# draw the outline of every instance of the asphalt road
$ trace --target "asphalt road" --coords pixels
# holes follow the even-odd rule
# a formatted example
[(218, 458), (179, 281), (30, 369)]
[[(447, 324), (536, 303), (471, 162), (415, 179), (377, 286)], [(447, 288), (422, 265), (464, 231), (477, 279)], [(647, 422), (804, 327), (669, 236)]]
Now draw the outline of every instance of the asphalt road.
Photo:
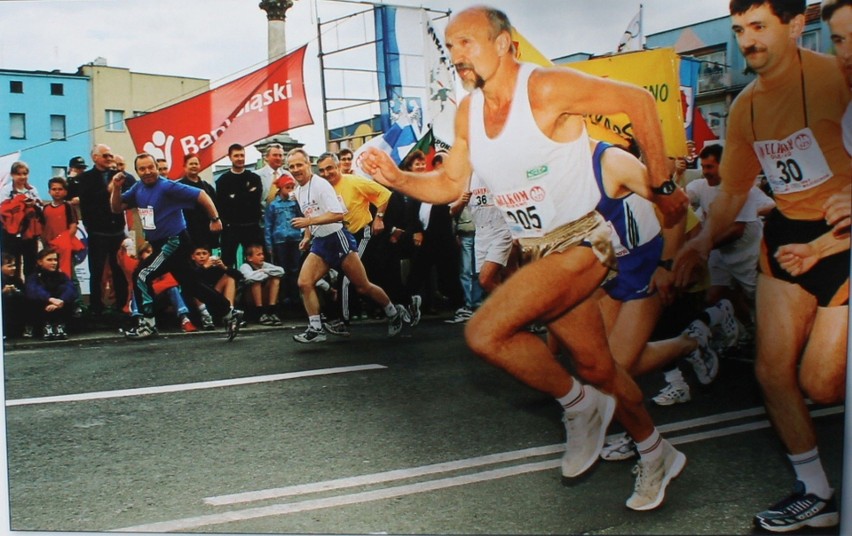
[[(787, 494), (794, 479), (778, 440), (766, 421), (748, 356), (724, 360), (718, 381), (703, 389), (693, 383), (693, 402), (666, 408), (651, 407), (657, 426), (689, 457), (686, 469), (670, 487), (665, 505), (654, 512), (636, 513), (623, 506), (633, 488), (632, 462), (602, 463), (578, 482), (563, 482), (558, 467), (564, 433), (556, 403), (476, 359), (464, 346), (461, 327), (431, 319), (388, 340), (383, 323), (356, 324), (354, 336), (316, 345), (297, 345), (289, 328), (250, 329), (228, 345), (218, 333), (179, 334), (148, 341), (86, 340), (13, 348), (5, 351), (6, 420), (11, 521), (14, 530), (242, 533), (542, 534), (750, 534), (752, 515)], [(834, 487), (840, 488), (844, 418), (842, 407), (814, 407), (822, 457)], [(649, 398), (663, 385), (659, 373), (640, 382)]]

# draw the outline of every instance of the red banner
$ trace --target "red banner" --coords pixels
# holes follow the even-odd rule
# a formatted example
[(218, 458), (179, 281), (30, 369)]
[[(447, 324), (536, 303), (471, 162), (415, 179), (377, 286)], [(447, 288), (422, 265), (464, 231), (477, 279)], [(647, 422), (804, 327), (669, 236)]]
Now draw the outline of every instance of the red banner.
[(165, 158), (169, 165), (168, 177), (174, 179), (182, 177), (184, 155), (191, 152), (198, 154), (203, 170), (227, 155), (227, 148), (234, 143), (248, 145), (273, 134), (313, 123), (306, 99), (303, 76), (305, 46), (273, 63), (229, 83), (171, 106), (127, 120), (126, 124), (137, 152), (149, 153), (158, 158)]

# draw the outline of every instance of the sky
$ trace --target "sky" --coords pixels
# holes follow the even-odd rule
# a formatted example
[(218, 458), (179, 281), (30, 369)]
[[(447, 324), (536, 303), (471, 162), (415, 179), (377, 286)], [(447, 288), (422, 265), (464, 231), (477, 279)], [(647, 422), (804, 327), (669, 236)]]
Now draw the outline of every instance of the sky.
[[(110, 66), (127, 68), (132, 71), (209, 79), (214, 87), (263, 66), (267, 57), (267, 16), (258, 6), (258, 0), (5, 0), (0, 3), (0, 20), (7, 22), (0, 34), (0, 69), (39, 70), (72, 73), (80, 66), (102, 56)], [(488, 3), (505, 11), (518, 31), (546, 56), (552, 58), (578, 52), (598, 54), (612, 51), (638, 9), (640, 2), (633, 0), (416, 0), (397, 0), (388, 3), (456, 12), (470, 5)], [(290, 134), (307, 145), (308, 152), (317, 153), (324, 151), (324, 143), (318, 62), (317, 19), (324, 21), (369, 8), (366, 3), (336, 0), (297, 0), (287, 13), (286, 36), (288, 51), (309, 44), (305, 70), (306, 84), (315, 125), (292, 130)], [(644, 33), (649, 34), (727, 15), (728, 0), (644, 0)]]

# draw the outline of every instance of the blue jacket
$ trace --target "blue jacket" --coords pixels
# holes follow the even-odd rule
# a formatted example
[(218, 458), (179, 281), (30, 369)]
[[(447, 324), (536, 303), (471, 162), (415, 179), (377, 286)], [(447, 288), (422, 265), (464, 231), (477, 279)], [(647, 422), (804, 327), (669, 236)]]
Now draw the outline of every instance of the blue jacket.
[(59, 270), (52, 272), (39, 269), (26, 278), (25, 288), (26, 298), (44, 303), (46, 303), (51, 297), (60, 299), (70, 306), (77, 296), (73, 283), (69, 277)]
[(296, 200), (283, 200), (278, 197), (267, 206), (264, 217), (265, 221), (264, 229), (265, 243), (267, 249), (271, 249), (272, 245), (295, 241), (297, 242), (302, 239), (302, 230), (294, 228), (291, 223), (292, 218), (303, 216)]

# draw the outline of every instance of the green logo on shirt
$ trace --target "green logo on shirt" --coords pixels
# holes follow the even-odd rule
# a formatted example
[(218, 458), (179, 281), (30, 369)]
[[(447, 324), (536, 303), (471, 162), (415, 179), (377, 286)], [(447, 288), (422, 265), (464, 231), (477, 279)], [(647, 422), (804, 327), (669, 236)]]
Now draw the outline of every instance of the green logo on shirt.
[(534, 180), (539, 178), (549, 173), (549, 168), (547, 164), (542, 165), (531, 169), (526, 171), (526, 178), (529, 180)]

